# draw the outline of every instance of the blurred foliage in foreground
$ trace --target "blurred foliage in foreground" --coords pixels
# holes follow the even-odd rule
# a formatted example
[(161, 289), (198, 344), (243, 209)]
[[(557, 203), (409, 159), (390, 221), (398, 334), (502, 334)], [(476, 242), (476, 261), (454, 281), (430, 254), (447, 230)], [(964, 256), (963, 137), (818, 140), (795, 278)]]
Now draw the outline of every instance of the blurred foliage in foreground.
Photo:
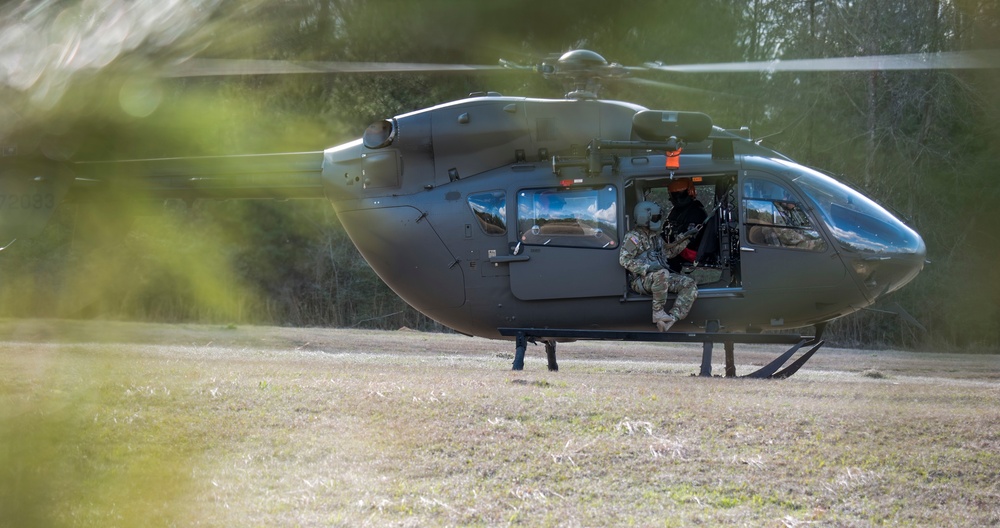
[[(368, 123), (484, 90), (538, 97), (560, 97), (562, 90), (533, 75), (300, 75), (178, 80), (156, 77), (162, 65), (186, 56), (233, 58), (495, 64), (498, 57), (529, 63), (549, 53), (586, 46), (621, 64), (719, 62), (1000, 48), (1000, 5), (994, 0), (902, 3), (890, 9), (876, 1), (763, 0), (684, 2), (505, 2), (321, 0), (160, 2), (101, 3), (8, 3), (0, 9), (5, 29), (0, 37), (2, 144), (60, 159), (117, 159), (319, 150), (356, 138)], [(895, 315), (866, 310), (835, 322), (829, 332), (838, 344), (997, 350), (1000, 344), (1000, 270), (994, 265), (1000, 249), (996, 145), (1000, 138), (997, 71), (691, 75), (667, 80), (738, 97), (634, 87), (606, 90), (604, 95), (657, 108), (705, 111), (724, 127), (747, 125), (768, 144), (805, 164), (829, 169), (910, 219), (928, 243), (930, 266), (894, 299), (928, 329), (925, 334)], [(319, 201), (146, 203), (124, 197), (129, 213), (119, 218), (83, 205), (58, 209), (50, 227), (36, 240), (20, 240), (0, 254), (0, 316), (102, 317), (316, 325), (439, 328), (390, 293), (355, 252), (328, 206)], [(51, 39), (49, 47), (28, 46), (37, 33)], [(117, 46), (94, 35), (129, 35)], [(107, 32), (107, 27), (128, 23), (128, 32)]]
[(5, 380), (0, 393), (0, 527), (68, 526), (169, 526), (190, 521), (178, 506), (190, 499), (193, 462), (204, 448), (183, 418), (184, 407), (176, 407), (177, 399), (165, 386), (133, 385), (106, 377), (110, 365), (95, 364), (93, 356), (81, 352), (57, 353), (41, 347), (31, 351), (30, 360), (3, 362)]

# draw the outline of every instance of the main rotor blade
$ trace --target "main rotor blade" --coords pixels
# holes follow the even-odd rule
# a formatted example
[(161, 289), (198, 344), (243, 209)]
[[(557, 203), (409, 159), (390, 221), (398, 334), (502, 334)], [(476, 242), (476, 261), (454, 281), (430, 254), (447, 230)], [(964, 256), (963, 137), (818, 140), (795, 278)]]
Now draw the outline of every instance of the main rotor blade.
[(166, 77), (197, 77), (220, 76), (293, 74), (340, 73), (383, 73), (456, 72), (501, 70), (506, 68), (499, 66), (452, 64), (358, 62), (332, 62), (320, 61), (298, 62), (278, 60), (208, 59), (192, 58), (168, 68), (161, 74)]
[(737, 62), (709, 64), (671, 65), (659, 63), (646, 63), (647, 67), (663, 71), (693, 73), (704, 72), (768, 72), (791, 71), (865, 71), (957, 69), (981, 69), (1000, 68), (1000, 50), (953, 51), (951, 52), (830, 58), (763, 61), (753, 62)]
[(732, 94), (703, 89), (672, 83), (663, 82), (640, 78), (628, 77), (615, 80), (621, 82), (632, 84), (657, 87), (680, 92), (684, 92), (738, 98), (739, 96)]

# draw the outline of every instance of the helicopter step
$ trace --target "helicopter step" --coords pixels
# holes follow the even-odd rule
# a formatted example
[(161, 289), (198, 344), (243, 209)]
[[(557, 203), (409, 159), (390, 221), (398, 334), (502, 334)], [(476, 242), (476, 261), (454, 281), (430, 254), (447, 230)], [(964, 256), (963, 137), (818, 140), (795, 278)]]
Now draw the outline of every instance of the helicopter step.
[[(700, 376), (711, 377), (711, 361), (714, 343), (724, 343), (726, 355), (725, 377), (736, 377), (734, 354), (734, 343), (751, 344), (784, 344), (791, 345), (789, 349), (768, 364), (751, 373), (741, 377), (763, 379), (785, 379), (796, 373), (819, 349), (825, 343), (820, 338), (823, 328), (819, 326), (815, 336), (803, 336), (795, 334), (737, 334), (713, 332), (697, 333), (568, 329), (538, 328), (497, 328), (501, 335), (515, 337), (515, 356), (512, 370), (523, 370), (527, 342), (545, 344), (549, 371), (557, 371), (556, 344), (557, 340), (598, 340), (703, 343), (703, 353)], [(789, 365), (782, 368), (805, 345), (811, 347)]]

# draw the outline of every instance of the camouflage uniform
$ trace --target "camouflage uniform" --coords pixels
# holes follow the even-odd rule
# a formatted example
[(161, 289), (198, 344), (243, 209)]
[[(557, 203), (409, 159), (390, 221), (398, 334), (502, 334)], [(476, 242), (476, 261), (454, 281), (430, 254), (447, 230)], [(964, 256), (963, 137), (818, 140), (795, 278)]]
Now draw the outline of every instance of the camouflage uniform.
[[(637, 293), (653, 295), (652, 309), (654, 313), (664, 310), (667, 292), (673, 292), (678, 295), (668, 314), (679, 320), (685, 319), (698, 295), (696, 280), (684, 275), (669, 273), (666, 264), (667, 259), (679, 254), (686, 246), (686, 238), (670, 244), (665, 244), (660, 234), (640, 226), (625, 235), (620, 251), (619, 263), (630, 272), (630, 287)], [(655, 264), (663, 268), (650, 273), (649, 268)]]

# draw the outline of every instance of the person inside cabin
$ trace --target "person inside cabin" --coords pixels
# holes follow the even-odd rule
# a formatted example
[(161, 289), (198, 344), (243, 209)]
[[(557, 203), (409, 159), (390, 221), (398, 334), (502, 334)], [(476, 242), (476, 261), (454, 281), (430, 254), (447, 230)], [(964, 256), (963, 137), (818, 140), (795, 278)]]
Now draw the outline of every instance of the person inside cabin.
[(799, 202), (787, 189), (769, 181), (750, 179), (744, 185), (744, 202), (747, 213), (747, 239), (751, 244), (777, 247), (803, 249), (813, 251), (825, 251), (827, 246)]
[[(636, 227), (625, 235), (620, 249), (619, 264), (628, 271), (630, 288), (637, 293), (652, 296), (652, 321), (661, 332), (666, 332), (673, 324), (687, 316), (698, 294), (697, 285), (694, 279), (682, 274), (670, 272), (667, 266), (668, 259), (679, 254), (687, 246), (688, 238), (682, 236), (669, 243), (665, 242), (662, 235), (664, 220), (660, 206), (653, 202), (643, 201), (635, 205), (634, 216)], [(665, 310), (668, 291), (677, 294), (674, 304), (669, 311)]]
[(685, 264), (693, 263), (696, 259), (698, 249), (702, 236), (700, 230), (708, 216), (704, 206), (697, 198), (697, 193), (693, 181), (689, 178), (680, 178), (673, 181), (668, 185), (669, 199), (672, 207), (667, 217), (667, 230), (664, 235), (668, 243), (673, 242), (687, 233), (694, 231), (694, 235), (687, 238), (688, 242), (675, 257), (670, 258), (668, 262), (670, 269), (675, 272), (679, 272)]

